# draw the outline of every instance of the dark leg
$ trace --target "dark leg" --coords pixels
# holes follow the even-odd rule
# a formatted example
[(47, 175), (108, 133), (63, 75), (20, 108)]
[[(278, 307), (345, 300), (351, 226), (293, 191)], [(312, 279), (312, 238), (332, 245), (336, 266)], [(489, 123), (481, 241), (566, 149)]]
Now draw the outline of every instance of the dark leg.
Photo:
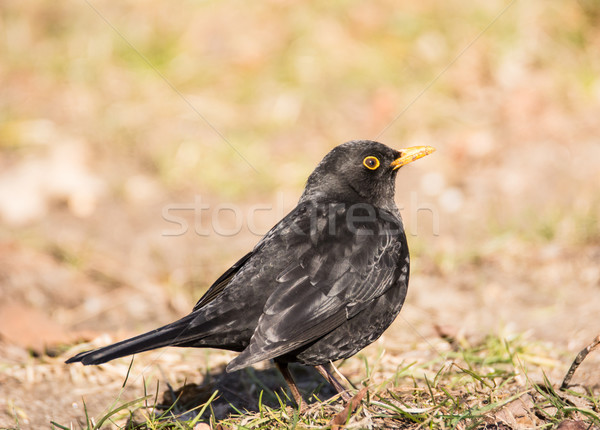
[(345, 389), (339, 381), (329, 371), (324, 365), (318, 365), (314, 367), (336, 390), (341, 396), (344, 401), (348, 402), (352, 397), (347, 393)]
[(302, 411), (305, 407), (304, 402), (291, 373), (288, 368), (288, 364), (286, 363), (275, 361), (276, 366), (284, 378), (290, 389), (295, 401)]

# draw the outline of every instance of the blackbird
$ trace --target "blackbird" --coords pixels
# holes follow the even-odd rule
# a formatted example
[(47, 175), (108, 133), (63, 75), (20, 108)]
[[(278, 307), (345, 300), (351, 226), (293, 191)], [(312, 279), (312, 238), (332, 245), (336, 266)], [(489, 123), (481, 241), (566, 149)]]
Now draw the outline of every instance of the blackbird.
[(409, 276), (409, 252), (400, 214), (394, 201), (395, 181), (398, 168), (433, 152), (434, 148), (425, 146), (396, 150), (377, 142), (362, 140), (343, 143), (329, 152), (310, 175), (297, 206), (265, 235), (254, 248), (217, 279), (194, 307), (190, 314), (168, 325), (112, 345), (79, 354), (69, 359), (66, 363), (100, 364), (121, 357), (166, 346), (217, 348), (242, 352), (228, 364), (226, 371), (232, 372), (266, 359), (273, 359), (289, 386), (296, 403), (301, 406), (302, 399), (287, 365), (291, 362), (314, 366), (345, 400), (351, 398), (328, 369), (330, 361), (350, 357), (377, 339), (394, 320), (400, 311), (406, 296)]

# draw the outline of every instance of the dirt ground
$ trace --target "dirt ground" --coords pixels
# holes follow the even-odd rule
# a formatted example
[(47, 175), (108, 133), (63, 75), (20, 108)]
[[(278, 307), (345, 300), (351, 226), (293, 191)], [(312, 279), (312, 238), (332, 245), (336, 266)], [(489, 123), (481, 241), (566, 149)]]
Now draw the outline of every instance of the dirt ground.
[[(97, 418), (114, 403), (153, 394), (177, 390), (186, 382), (202, 385), (195, 400), (208, 398), (216, 386), (236, 406), (253, 410), (256, 400), (235, 394), (254, 390), (258, 381), (275, 390), (283, 381), (267, 363), (250, 373), (226, 375), (222, 368), (235, 354), (217, 351), (160, 350), (136, 356), (125, 390), (121, 391), (130, 363), (126, 358), (97, 368), (62, 364), (72, 354), (159, 326), (187, 313), (204, 290), (296, 203), (308, 174), (329, 148), (352, 138), (375, 138), (391, 146), (433, 145), (438, 152), (399, 172), (397, 201), (404, 218), (413, 255), (409, 293), (401, 316), (379, 341), (365, 350), (364, 356), (381, 364), (373, 380), (382, 380), (402, 362), (430, 360), (445, 355), (441, 329), (472, 342), (491, 334), (508, 339), (517, 335), (547, 350), (549, 359), (539, 365), (557, 385), (578, 351), (600, 333), (600, 120), (600, 9), (591, 2), (522, 3), (426, 2), (417, 7), (408, 2), (399, 10), (385, 3), (368, 6), (353, 4), (323, 7), (311, 3), (295, 8), (283, 1), (267, 6), (185, 4), (182, 11), (168, 4), (53, 3), (8, 1), (0, 14), (3, 48), (0, 55), (0, 301), (0, 428), (48, 428), (51, 420), (78, 429), (85, 421), (84, 401), (89, 415)], [(592, 351), (572, 381), (597, 393), (600, 388), (600, 352)], [(301, 389), (332, 395), (311, 371), (297, 368)], [(366, 376), (363, 361), (358, 356), (343, 364), (342, 371), (355, 384)], [(225, 406), (214, 413), (221, 417), (231, 411)]]

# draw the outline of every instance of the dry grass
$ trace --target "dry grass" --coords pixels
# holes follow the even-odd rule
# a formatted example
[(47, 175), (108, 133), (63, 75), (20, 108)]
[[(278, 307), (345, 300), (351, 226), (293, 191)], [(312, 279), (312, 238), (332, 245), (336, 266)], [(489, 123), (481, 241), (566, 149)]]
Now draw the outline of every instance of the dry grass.
[[(382, 341), (340, 366), (357, 388), (368, 386), (368, 395), (348, 421), (352, 428), (387, 426), (443, 428), (553, 426), (567, 417), (598, 426), (598, 353), (592, 353), (575, 378), (576, 394), (552, 391), (543, 374), (556, 386), (576, 353), (598, 333), (600, 233), (599, 163), (600, 59), (600, 10), (596, 1), (518, 2), (332, 2), (234, 4), (230, 2), (55, 2), (7, 0), (0, 10), (0, 335), (0, 427), (41, 428), (53, 421), (69, 428), (92, 428), (114, 411), (105, 426), (124, 425), (132, 411), (150, 428), (190, 426), (204, 404), (202, 422), (234, 427), (320, 427), (343, 409), (317, 376), (297, 368), (304, 392), (319, 397), (306, 416), (279, 404), (286, 401), (279, 376), (267, 368), (225, 376), (220, 369), (232, 354), (200, 351), (168, 351), (137, 358), (121, 397), (117, 397), (131, 363), (125, 360), (96, 369), (62, 365), (65, 350), (82, 339), (101, 345), (155, 327), (186, 313), (205, 288), (294, 204), (311, 169), (332, 146), (353, 138), (376, 138), (392, 146), (433, 145), (438, 151), (424, 163), (402, 170), (397, 197), (409, 234), (413, 264), (409, 297), (401, 316)], [(192, 210), (181, 214), (191, 228), (180, 237), (164, 234), (176, 227), (163, 218), (165, 207), (193, 204), (199, 196), (210, 208), (196, 217)], [(240, 233), (229, 236), (193, 231), (197, 220), (205, 227), (235, 225), (217, 208), (235, 204), (244, 216)], [(177, 402), (168, 414), (188, 413), (178, 421), (161, 417), (168, 380), (174, 391), (194, 381), (190, 403)], [(457, 339), (457, 345), (441, 341), (438, 325)], [(256, 212), (254, 234), (246, 215), (258, 207), (272, 209)], [(517, 339), (505, 333), (526, 333)]]
[[(294, 406), (289, 394), (281, 388), (284, 384), (273, 369), (249, 370), (227, 376), (221, 366), (205, 376), (201, 384), (184, 383), (179, 389), (159, 387), (166, 381), (181, 381), (182, 375), (175, 374), (180, 358), (175, 354), (169, 358), (159, 357), (152, 365), (169, 367), (169, 374), (160, 375), (161, 383), (144, 380), (144, 396), (130, 401), (116, 399), (111, 406), (95, 417), (87, 414), (80, 426), (87, 429), (97, 429), (108, 423), (119, 428), (158, 429), (188, 429), (201, 428), (201, 422), (213, 428), (263, 429), (280, 428), (320, 428), (331, 426), (332, 420), (340, 414), (345, 428), (459, 428), (551, 428), (566, 420), (578, 421), (587, 428), (600, 425), (600, 394), (577, 384), (566, 391), (559, 391), (560, 375), (565, 368), (555, 351), (544, 345), (517, 336), (510, 339), (489, 337), (475, 345), (469, 345), (466, 339), (455, 339), (449, 344), (441, 340), (422, 348), (428, 351), (413, 361), (411, 350), (391, 356), (382, 351), (372, 358), (361, 353), (362, 359), (341, 363), (341, 372), (360, 376), (355, 380), (356, 390), (367, 386), (366, 396), (356, 409), (345, 414), (340, 399), (316, 377), (299, 366), (295, 370), (304, 389), (308, 386), (309, 408), (301, 414)], [(128, 385), (138, 366), (127, 366), (123, 359), (116, 364), (103, 365), (103, 371), (114, 375), (110, 379), (123, 377), (123, 386)], [(69, 428), (68, 423), (53, 422), (55, 428)], [(77, 377), (89, 378), (76, 369)]]

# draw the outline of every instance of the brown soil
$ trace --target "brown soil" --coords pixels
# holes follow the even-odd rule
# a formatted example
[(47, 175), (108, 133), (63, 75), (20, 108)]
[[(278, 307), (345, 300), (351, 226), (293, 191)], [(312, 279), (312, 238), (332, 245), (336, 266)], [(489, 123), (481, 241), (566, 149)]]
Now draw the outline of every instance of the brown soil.
[[(386, 349), (375, 379), (381, 381), (409, 359), (421, 362), (443, 355), (447, 344), (440, 336), (448, 334), (475, 343), (490, 333), (507, 338), (518, 334), (552, 352), (552, 359), (540, 364), (554, 383), (559, 383), (577, 352), (599, 334), (600, 284), (600, 80), (598, 15), (590, 1), (556, 6), (518, 2), (454, 62), (454, 58), (499, 14), (485, 6), (479, 18), (460, 2), (408, 7), (394, 22), (419, 24), (418, 35), (381, 32), (394, 7), (356, 5), (333, 13), (304, 5), (307, 23), (278, 1), (276, 11), (257, 7), (242, 16), (224, 6), (198, 4), (183, 13), (149, 2), (138, 5), (101, 4), (101, 12), (158, 66), (152, 71), (86, 3), (72, 7), (8, 1), (0, 19), (6, 37), (0, 55), (0, 93), (0, 333), (0, 428), (47, 428), (51, 420), (78, 429), (85, 419), (83, 401), (90, 416), (97, 418), (115, 402), (135, 399), (159, 391), (159, 400), (189, 383), (190, 402), (198, 404), (217, 387), (224, 396), (216, 415), (228, 414), (227, 402), (253, 411), (262, 384), (275, 391), (283, 381), (267, 364), (255, 371), (226, 375), (222, 367), (233, 356), (232, 352), (163, 350), (137, 356), (122, 394), (118, 397), (129, 367), (127, 359), (97, 367), (63, 364), (70, 355), (162, 325), (186, 313), (209, 284), (252, 245), (299, 197), (304, 179), (330, 147), (355, 137), (376, 136), (390, 124), (379, 140), (392, 146), (434, 145), (438, 152), (400, 171), (397, 201), (402, 210), (413, 253), (409, 296), (400, 317), (383, 337), (363, 353), (373, 361)], [(275, 209), (255, 212), (254, 229), (244, 225), (235, 235), (198, 234), (193, 223), (235, 230), (235, 221), (217, 207), (234, 204), (243, 215), (261, 206)], [(572, 382), (596, 392), (600, 389), (600, 352), (591, 352)], [(177, 225), (164, 219), (165, 209), (193, 204), (198, 196), (210, 207), (195, 218), (193, 211), (174, 211), (191, 226), (183, 235), (171, 236)], [(302, 391), (332, 394), (310, 370), (297, 369)], [(354, 383), (364, 378), (364, 362), (355, 357), (342, 365), (342, 372)], [(224, 136), (223, 140), (155, 73), (158, 69)], [(444, 20), (439, 30), (423, 24)], [(411, 100), (425, 88), (430, 88), (412, 105)], [(427, 85), (450, 64), (433, 86)], [(245, 155), (250, 167), (231, 146)]]

